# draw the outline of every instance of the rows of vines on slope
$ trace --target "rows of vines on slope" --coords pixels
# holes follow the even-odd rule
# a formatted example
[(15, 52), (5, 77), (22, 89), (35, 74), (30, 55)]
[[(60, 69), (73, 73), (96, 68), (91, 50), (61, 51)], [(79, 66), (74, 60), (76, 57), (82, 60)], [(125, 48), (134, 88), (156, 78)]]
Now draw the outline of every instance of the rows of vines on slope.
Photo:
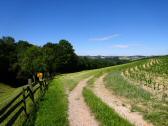
[(123, 75), (130, 80), (142, 85), (148, 88), (153, 90), (156, 94), (160, 94), (164, 100), (168, 98), (168, 57), (162, 57), (158, 58), (154, 58), (149, 60), (144, 60), (136, 63), (132, 66), (126, 69), (122, 72)]

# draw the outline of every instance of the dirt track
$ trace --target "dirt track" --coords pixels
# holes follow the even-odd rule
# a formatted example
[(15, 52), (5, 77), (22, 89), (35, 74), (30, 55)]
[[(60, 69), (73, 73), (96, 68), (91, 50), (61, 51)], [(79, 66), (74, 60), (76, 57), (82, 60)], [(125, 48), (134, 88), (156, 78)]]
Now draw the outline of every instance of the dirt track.
[(130, 109), (131, 108), (130, 105), (126, 105), (123, 101), (123, 100), (119, 99), (121, 98), (116, 96), (117, 95), (112, 94), (112, 92), (105, 88), (105, 86), (103, 82), (103, 78), (106, 76), (104, 75), (102, 76), (98, 79), (97, 80), (95, 83), (93, 91), (94, 91), (97, 96), (101, 98), (103, 102), (104, 102), (110, 106), (112, 108), (122, 117), (126, 119), (130, 122), (136, 126), (153, 126), (153, 125), (147, 122), (143, 119), (142, 115), (141, 115), (137, 112), (131, 112)]
[(89, 109), (84, 100), (82, 93), (83, 88), (87, 85), (87, 81), (91, 78), (87, 78), (87, 79), (80, 81), (78, 85), (76, 86), (74, 90), (70, 92), (68, 100), (69, 100), (69, 118), (70, 126), (97, 126), (99, 125), (97, 121), (95, 119), (93, 115), (91, 115), (91, 113)]

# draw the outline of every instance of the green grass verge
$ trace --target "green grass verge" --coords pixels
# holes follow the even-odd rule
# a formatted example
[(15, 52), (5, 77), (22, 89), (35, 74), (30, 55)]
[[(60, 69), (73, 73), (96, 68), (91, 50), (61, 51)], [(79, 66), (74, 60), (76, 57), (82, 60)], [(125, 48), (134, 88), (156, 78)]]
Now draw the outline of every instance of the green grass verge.
[(83, 71), (81, 72), (72, 73), (68, 74), (64, 74), (57, 77), (57, 78), (61, 79), (60, 80), (63, 84), (66, 89), (70, 91), (74, 89), (73, 88), (77, 85), (79, 81), (85, 78), (90, 77), (93, 73), (95, 71)]
[(21, 87), (15, 88), (12, 87), (8, 85), (1, 83), (0, 84), (0, 109), (2, 107), (7, 103), (16, 95), (18, 95), (16, 94), (20, 92), (22, 88)]
[(138, 86), (134, 85), (135, 84), (130, 84), (126, 79), (125, 81), (119, 72), (114, 72), (110, 73), (110, 74), (106, 76), (105, 81), (107, 88), (109, 88), (113, 90), (117, 95), (124, 96), (127, 98), (128, 98), (132, 100), (137, 100), (135, 101), (140, 100), (138, 101), (147, 100), (145, 101), (151, 100), (151, 96), (152, 97), (150, 93), (144, 90)]
[(68, 107), (68, 102), (67, 97), (64, 91), (64, 86), (60, 80), (61, 79), (54, 79), (51, 83), (49, 89), (43, 99), (40, 103), (39, 110), (37, 113), (36, 121), (35, 122), (35, 126), (68, 126), (68, 117), (67, 113)]
[(86, 103), (88, 104), (91, 109), (91, 110), (95, 115), (96, 118), (100, 121), (102, 126), (132, 126), (132, 124), (131, 124), (126, 120), (122, 118), (112, 109), (104, 103), (101, 100), (101, 99), (96, 96), (90, 89), (86, 88), (84, 88), (83, 93)]

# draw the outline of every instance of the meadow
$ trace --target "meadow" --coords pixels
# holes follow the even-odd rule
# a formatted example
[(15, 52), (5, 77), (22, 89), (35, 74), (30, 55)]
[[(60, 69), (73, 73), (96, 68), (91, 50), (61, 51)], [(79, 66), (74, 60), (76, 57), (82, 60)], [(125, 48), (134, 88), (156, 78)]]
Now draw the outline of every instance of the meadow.
[[(87, 82), (87, 86), (85, 86), (82, 92), (82, 96), (91, 114), (100, 125), (105, 126), (129, 126), (133, 125), (138, 126), (136, 122), (132, 121), (131, 118), (126, 118), (122, 116), (120, 112), (116, 110), (115, 106), (113, 107), (109, 104), (94, 91), (98, 84), (97, 80), (101, 77), (105, 76), (100, 84), (105, 86), (106, 90), (111, 93), (111, 95), (115, 97), (116, 102), (122, 102), (121, 108), (127, 109), (131, 114), (136, 115), (142, 117), (142, 120), (146, 123), (153, 126), (167, 126), (168, 124), (167, 117), (168, 119), (168, 96), (167, 92), (168, 87), (167, 80), (167, 69), (168, 63), (167, 61), (168, 57), (166, 56), (164, 57), (157, 57), (135, 61), (130, 63), (115, 66), (92, 70), (88, 70), (80, 72), (65, 74), (58, 75), (54, 77), (50, 84), (49, 88), (44, 97), (39, 101), (39, 105), (37, 110), (33, 113), (33, 117), (26, 123), (23, 125), (35, 125), (40, 126), (44, 125), (53, 126), (66, 126), (70, 125), (69, 114), (70, 109), (69, 104), (68, 98), (73, 90), (80, 84), (81, 80), (87, 79), (88, 77), (92, 77)], [(8, 87), (5, 89), (12, 90), (20, 90)], [(1, 100), (5, 99), (5, 95), (3, 99), (1, 96)], [(113, 99), (113, 97), (110, 98)]]

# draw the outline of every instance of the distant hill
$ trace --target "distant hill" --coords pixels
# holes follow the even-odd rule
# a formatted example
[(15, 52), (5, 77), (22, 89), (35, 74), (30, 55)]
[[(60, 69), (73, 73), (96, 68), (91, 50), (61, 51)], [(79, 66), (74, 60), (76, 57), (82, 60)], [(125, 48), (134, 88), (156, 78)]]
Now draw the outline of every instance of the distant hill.
[(143, 56), (139, 55), (131, 56), (101, 56), (97, 55), (99, 56), (80, 56), (82, 57), (86, 57), (92, 59), (116, 59), (125, 60), (129, 60), (134, 61), (132, 60), (137, 60), (145, 58), (149, 58), (149, 56)]

